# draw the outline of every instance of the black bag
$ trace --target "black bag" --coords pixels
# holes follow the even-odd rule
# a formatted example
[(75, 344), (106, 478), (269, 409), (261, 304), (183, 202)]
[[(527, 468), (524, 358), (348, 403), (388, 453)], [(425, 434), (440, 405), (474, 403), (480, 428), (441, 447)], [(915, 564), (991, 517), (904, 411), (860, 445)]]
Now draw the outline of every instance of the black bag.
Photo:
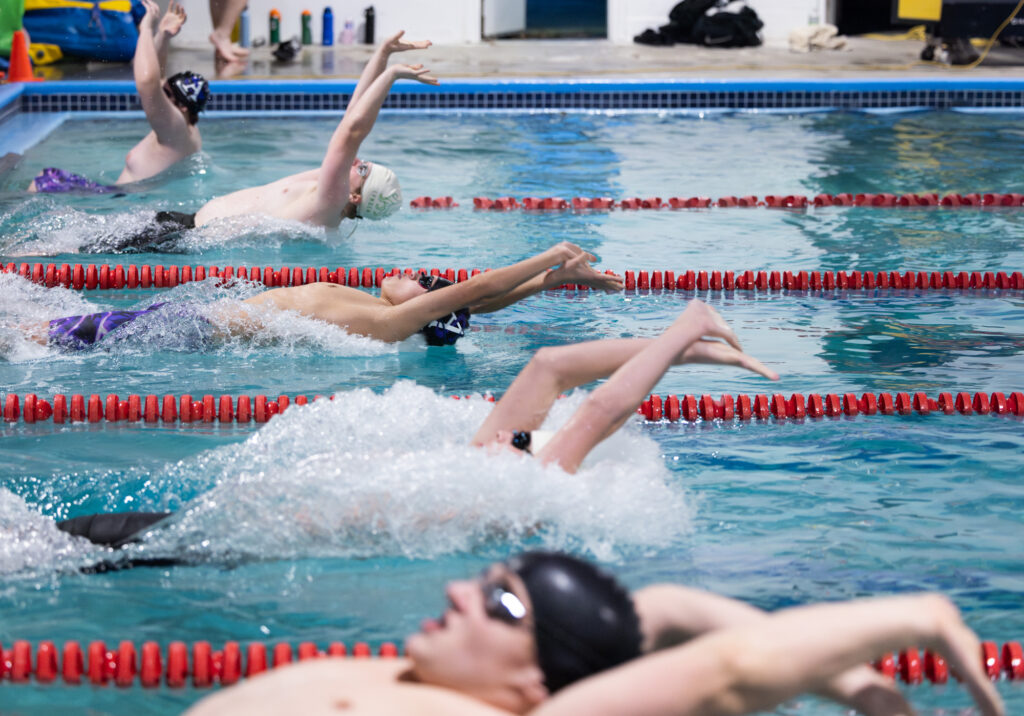
[(633, 39), (639, 44), (660, 45), (671, 45), (675, 43), (689, 43), (717, 47), (739, 47), (761, 45), (761, 39), (758, 32), (764, 24), (750, 7), (744, 7), (738, 12), (720, 12), (707, 16), (709, 10), (727, 3), (727, 0), (683, 0), (673, 7), (669, 14), (669, 23), (660, 27), (657, 31), (648, 29)]
[(760, 46), (761, 40), (758, 32), (764, 25), (754, 10), (745, 6), (738, 12), (721, 12), (701, 17), (696, 22), (693, 32), (694, 43), (713, 47), (735, 47)]

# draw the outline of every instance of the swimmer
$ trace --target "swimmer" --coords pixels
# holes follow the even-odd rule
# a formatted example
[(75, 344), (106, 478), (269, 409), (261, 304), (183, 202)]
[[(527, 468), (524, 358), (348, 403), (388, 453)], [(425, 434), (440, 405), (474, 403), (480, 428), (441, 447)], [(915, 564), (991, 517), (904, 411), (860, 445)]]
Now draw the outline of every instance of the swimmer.
[[(75, 191), (106, 193), (114, 191), (115, 187), (153, 177), (201, 149), (201, 138), (197, 124), (199, 112), (203, 110), (210, 96), (209, 85), (202, 76), (185, 71), (164, 80), (167, 53), (171, 38), (177, 35), (187, 18), (184, 7), (172, 0), (158, 25), (159, 8), (155, 0), (143, 0), (146, 12), (139, 24), (139, 34), (133, 65), (136, 89), (151, 130), (126, 156), (124, 168), (114, 185), (102, 185), (75, 174), (56, 168), (45, 168), (28, 187), (28, 191), (53, 193)], [(161, 212), (163, 221), (186, 224), (182, 215), (171, 212)]]
[(600, 273), (589, 264), (596, 257), (565, 241), (524, 261), (483, 273), (457, 284), (427, 274), (390, 276), (383, 280), (379, 297), (354, 288), (325, 282), (270, 289), (238, 304), (215, 304), (200, 317), (194, 307), (157, 303), (141, 311), (115, 311), (59, 318), (26, 328), (29, 339), (74, 351), (126, 336), (124, 326), (157, 311), (184, 311), (194, 325), (208, 328), (211, 334), (251, 336), (262, 331), (262, 311), (254, 312), (252, 307), (292, 312), (339, 326), (348, 332), (387, 342), (399, 342), (421, 332), (429, 345), (450, 345), (465, 336), (472, 314), (494, 312), (541, 291), (570, 283), (608, 292), (622, 291), (622, 279), (617, 275)]
[[(699, 300), (693, 300), (671, 326), (655, 339), (612, 339), (541, 348), (519, 374), (488, 416), (474, 437), (473, 444), (493, 448), (509, 448), (532, 455), (543, 463), (553, 463), (573, 474), (591, 450), (621, 427), (671, 366), (692, 363), (734, 365), (776, 381), (779, 375), (756, 359), (743, 353), (737, 337), (716, 311)], [(569, 390), (603, 378), (610, 378), (594, 390), (571, 418), (555, 433), (539, 430), (557, 396)]]
[(767, 614), (739, 601), (675, 585), (654, 585), (629, 593), (605, 572), (568, 554), (528, 552), (491, 566), (478, 579), (450, 583), (446, 590), (448, 606), (441, 618), (428, 620), (406, 642), (407, 658), (380, 660), (322, 659), (286, 666), (208, 696), (187, 712), (188, 716), (279, 714), (486, 714), (684, 716), (732, 716), (766, 711), (800, 694), (813, 692), (870, 716), (893, 716), (914, 713), (893, 682), (865, 664), (887, 652), (908, 647), (925, 647), (941, 653), (958, 674), (984, 716), (1004, 715), (1001, 699), (981, 667), (979, 641), (947, 598), (933, 594), (880, 598), (791, 608)]
[(259, 214), (332, 228), (338, 227), (342, 219), (382, 219), (397, 211), (403, 200), (396, 174), (383, 165), (361, 159), (357, 155), (360, 146), (372, 129), (382, 105), (396, 80), (409, 79), (432, 85), (440, 84), (421, 64), (388, 66), (388, 60), (393, 53), (429, 48), (430, 41), (403, 41), (404, 31), (400, 31), (377, 48), (364, 69), (349, 102), (344, 115), (328, 144), (324, 158), (319, 167), (288, 176), (265, 185), (241, 190), (210, 200), (195, 214), (195, 226), (202, 226), (214, 220), (249, 214)]

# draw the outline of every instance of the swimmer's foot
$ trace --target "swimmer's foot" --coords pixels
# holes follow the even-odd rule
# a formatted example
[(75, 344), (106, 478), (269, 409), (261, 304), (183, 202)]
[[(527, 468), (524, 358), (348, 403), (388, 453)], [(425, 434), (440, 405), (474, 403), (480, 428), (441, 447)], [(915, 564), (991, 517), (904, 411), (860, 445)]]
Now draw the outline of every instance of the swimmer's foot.
[(215, 31), (209, 35), (209, 41), (214, 45), (216, 58), (226, 62), (237, 62), (244, 61), (249, 55), (249, 50), (231, 42), (230, 37)]

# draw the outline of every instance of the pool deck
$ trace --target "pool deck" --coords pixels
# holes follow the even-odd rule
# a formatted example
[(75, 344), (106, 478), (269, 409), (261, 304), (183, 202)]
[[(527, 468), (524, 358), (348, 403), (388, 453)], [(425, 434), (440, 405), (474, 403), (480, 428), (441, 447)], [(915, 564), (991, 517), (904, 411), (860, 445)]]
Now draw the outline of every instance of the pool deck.
[[(403, 55), (410, 62), (424, 62), (440, 79), (467, 78), (490, 79), (540, 77), (553, 80), (588, 79), (786, 79), (904, 79), (909, 77), (946, 78), (1021, 78), (1024, 64), (1024, 49), (995, 46), (978, 68), (964, 69), (918, 59), (924, 44), (921, 40), (849, 37), (846, 50), (797, 53), (778, 45), (733, 49), (716, 49), (687, 45), (656, 47), (640, 45), (616, 45), (604, 40), (496, 40), (474, 45), (434, 46), (427, 51)], [(328, 47), (312, 46), (304, 48), (301, 56), (289, 64), (275, 61), (268, 47), (254, 48), (246, 65), (217, 67), (210, 47), (173, 47), (168, 62), (169, 73), (190, 69), (211, 78), (243, 80), (357, 78), (372, 49), (357, 45)], [(80, 80), (131, 80), (130, 64), (66, 62), (41, 68), (39, 74), (49, 79)]]

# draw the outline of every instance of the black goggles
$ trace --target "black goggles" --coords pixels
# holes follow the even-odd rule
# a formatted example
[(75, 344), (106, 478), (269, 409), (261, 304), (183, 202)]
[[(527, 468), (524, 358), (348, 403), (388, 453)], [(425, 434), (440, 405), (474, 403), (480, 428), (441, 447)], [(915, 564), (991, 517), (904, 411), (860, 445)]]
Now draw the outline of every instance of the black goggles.
[(420, 273), (417, 278), (419, 285), (428, 291), (428, 292), (437, 289), (447, 286), (453, 285), (453, 282), (440, 276), (435, 276), (425, 273)]
[(530, 431), (517, 431), (512, 433), (511, 445), (515, 448), (525, 452), (530, 452), (530, 448), (532, 436)]
[(519, 598), (505, 585), (495, 582), (485, 581), (481, 584), (484, 600), (484, 610), (488, 617), (513, 626), (519, 625), (526, 616), (526, 607)]

